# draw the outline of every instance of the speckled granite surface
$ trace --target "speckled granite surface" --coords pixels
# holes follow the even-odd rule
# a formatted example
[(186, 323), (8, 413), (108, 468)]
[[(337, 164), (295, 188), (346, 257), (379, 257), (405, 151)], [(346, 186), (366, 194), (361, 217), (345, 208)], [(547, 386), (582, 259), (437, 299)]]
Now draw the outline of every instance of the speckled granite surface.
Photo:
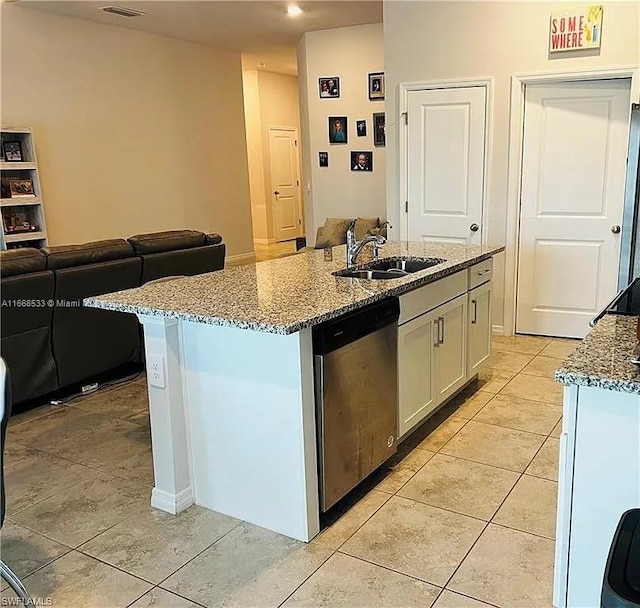
[(582, 385), (630, 393), (640, 393), (640, 367), (628, 362), (635, 357), (634, 350), (637, 344), (636, 333), (638, 316), (605, 315), (564, 362), (561, 368), (556, 371), (556, 380), (567, 385)]
[[(314, 250), (283, 258), (231, 268), (207, 274), (165, 281), (129, 290), (88, 298), (83, 302), (86, 306), (139, 314), (168, 317), (209, 324), (229, 326), (281, 334), (290, 334), (388, 296), (398, 295), (463, 269), (503, 251), (504, 246), (407, 243), (389, 243), (381, 248), (380, 259), (401, 256), (445, 258), (446, 262), (399, 279), (373, 281), (335, 277), (331, 273), (346, 267), (345, 246), (333, 247), (328, 257), (324, 250)], [(360, 264), (371, 259), (371, 247), (366, 247), (359, 257)]]

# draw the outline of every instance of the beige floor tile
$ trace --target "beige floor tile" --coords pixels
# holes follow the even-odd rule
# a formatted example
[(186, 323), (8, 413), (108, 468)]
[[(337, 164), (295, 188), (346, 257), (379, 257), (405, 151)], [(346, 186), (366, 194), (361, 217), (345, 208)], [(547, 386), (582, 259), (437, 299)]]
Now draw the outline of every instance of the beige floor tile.
[(471, 419), (496, 395), (487, 391), (477, 390), (474, 386), (464, 390), (447, 404), (441, 411), (447, 415), (452, 415), (458, 418)]
[(446, 590), (444, 590), (432, 608), (480, 608), (491, 607), (489, 605), (474, 599)]
[(332, 555), (333, 551), (316, 544), (306, 544), (249, 524), (241, 524), (163, 582), (161, 586), (208, 607), (245, 608), (256, 605), (257, 597), (262, 608), (278, 606), (305, 580)]
[(547, 537), (553, 540), (555, 536), (556, 512), (558, 484), (549, 480), (523, 475), (498, 511), (492, 522), (525, 532)]
[(523, 373), (530, 375), (545, 377), (553, 380), (555, 375), (555, 371), (562, 366), (563, 360), (542, 355), (538, 355), (524, 368)]
[(497, 393), (506, 386), (511, 379), (515, 376), (515, 372), (507, 372), (502, 370), (498, 370), (487, 367), (480, 371), (477, 379), (474, 384), (475, 388), (486, 392)]
[(550, 608), (552, 604), (554, 545), (553, 541), (522, 532), (490, 524), (484, 532), (446, 588), (506, 608)]
[(439, 593), (439, 588), (429, 584), (340, 553), (334, 555), (313, 574), (283, 605), (284, 608), (302, 607), (307, 608), (317, 607), (346, 608), (366, 607), (371, 608), (407, 607), (430, 606)]
[(536, 355), (551, 342), (551, 338), (535, 336), (518, 335), (509, 337), (505, 336), (492, 336), (492, 348), (499, 350)]
[(93, 413), (112, 417), (120, 419), (125, 419), (132, 415), (142, 412), (148, 411), (148, 396), (146, 384), (135, 382), (130, 382), (122, 385), (98, 392), (94, 395), (78, 404), (77, 407), (83, 410)]
[(98, 419), (95, 426), (78, 431), (58, 444), (49, 446), (47, 451), (76, 462), (90, 466), (110, 474), (148, 485), (153, 485), (153, 469), (150, 431), (148, 427), (117, 419), (87, 414)]
[(74, 548), (134, 513), (139, 513), (148, 508), (150, 497), (149, 489), (144, 486), (123, 480), (106, 477), (84, 481), (37, 504), (14, 515), (12, 521)]
[[(5, 521), (0, 536), (0, 552), (2, 559), (13, 571), (18, 577), (22, 579), (70, 551), (70, 548), (20, 526), (9, 521)], [(7, 584), (2, 580), (2, 588), (6, 588)]]
[(41, 452), (34, 452), (5, 470), (5, 485), (7, 505), (7, 515), (11, 517), (18, 512), (75, 485), (82, 481), (99, 477), (99, 473), (87, 467)]
[(147, 593), (135, 602), (128, 608), (200, 608), (199, 605), (160, 588), (156, 587)]
[(500, 393), (474, 417), (474, 421), (486, 423), (539, 434), (548, 435), (562, 415), (562, 407), (545, 403), (505, 395)]
[(55, 406), (47, 403), (23, 412), (13, 413), (9, 421), (8, 426), (10, 428), (36, 419), (62, 410), (62, 406)]
[(534, 355), (515, 352), (497, 350), (496, 348), (492, 353), (488, 363), (488, 367), (508, 372), (517, 373), (523, 369), (534, 359)]
[(467, 424), (468, 419), (458, 417), (454, 415), (441, 421), (438, 417), (438, 426), (435, 427), (424, 440), (420, 442), (418, 446), (420, 449), (427, 450), (431, 452), (436, 452), (440, 449), (457, 433)]
[(235, 519), (198, 506), (194, 506), (178, 515), (169, 514), (150, 508), (136, 516), (127, 518), (80, 547), (79, 550), (125, 571), (155, 583), (159, 583), (240, 523)]
[(521, 372), (511, 380), (499, 393), (505, 395), (533, 400), (561, 406), (563, 402), (563, 386), (552, 379), (527, 375)]
[(550, 436), (546, 441), (525, 472), (530, 475), (554, 481), (558, 481), (559, 471), (559, 440)]
[(341, 547), (342, 552), (440, 586), (445, 584), (480, 534), (485, 525), (482, 521), (404, 498), (393, 497)]
[(391, 494), (396, 492), (433, 456), (434, 452), (420, 448), (416, 448), (396, 462), (392, 462), (390, 471), (379, 484), (378, 483), (375, 489)]
[(563, 360), (569, 356), (581, 342), (580, 340), (560, 339), (555, 339), (543, 349), (540, 354), (544, 356), (557, 358)]
[(562, 418), (561, 418), (552, 431), (550, 435), (551, 437), (556, 438), (560, 438), (560, 436), (562, 432)]
[(146, 409), (130, 416), (124, 419), (128, 422), (131, 422), (137, 424), (150, 428), (150, 415), (148, 409)]
[(15, 442), (12, 442), (5, 445), (4, 448), (3, 459), (4, 457), (3, 465), (5, 470), (27, 459), (33, 459), (39, 452), (30, 448), (25, 447)]
[(519, 478), (519, 474), (494, 467), (454, 458), (440, 454), (436, 454), (399, 492), (399, 496), (489, 521)]
[(390, 494), (376, 490), (372, 490), (329, 526), (321, 531), (319, 535), (311, 541), (333, 549), (337, 549), (390, 498)]
[(56, 607), (111, 608), (123, 608), (128, 606), (152, 587), (149, 583), (136, 578), (82, 554), (72, 551), (29, 576), (23, 582), (34, 599), (38, 598), (52, 602), (40, 604)]
[(465, 459), (518, 472), (523, 472), (529, 464), (544, 441), (543, 436), (473, 421), (470, 421), (459, 433), (442, 448), (441, 452), (448, 455)]

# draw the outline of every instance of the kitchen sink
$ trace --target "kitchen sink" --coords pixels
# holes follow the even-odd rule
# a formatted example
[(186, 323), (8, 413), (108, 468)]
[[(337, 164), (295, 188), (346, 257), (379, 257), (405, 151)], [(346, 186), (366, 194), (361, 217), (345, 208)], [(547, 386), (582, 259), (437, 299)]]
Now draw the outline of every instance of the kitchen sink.
[(394, 258), (388, 259), (376, 260), (360, 266), (360, 268), (356, 269), (348, 268), (332, 273), (336, 276), (346, 278), (355, 278), (371, 280), (386, 280), (400, 278), (408, 275), (412, 273), (421, 271), (446, 261), (440, 258)]

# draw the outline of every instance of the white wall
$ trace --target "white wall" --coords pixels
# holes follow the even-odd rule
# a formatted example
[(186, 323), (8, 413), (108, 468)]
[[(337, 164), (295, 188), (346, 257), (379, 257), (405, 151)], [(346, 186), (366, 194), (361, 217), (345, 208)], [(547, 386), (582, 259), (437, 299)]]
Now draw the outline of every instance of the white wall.
[[(398, 83), (491, 77), (495, 78), (489, 173), (488, 240), (505, 243), (507, 206), (508, 145), (510, 110), (510, 79), (513, 74), (532, 72), (562, 72), (636, 64), (640, 62), (640, 36), (639, 3), (635, 2), (604, 4), (602, 49), (599, 54), (568, 53), (548, 58), (548, 34), (549, 18), (552, 11), (570, 8), (571, 4), (544, 2), (392, 2), (384, 2), (384, 37), (387, 92), (387, 145), (389, 157), (395, 159), (387, 166), (387, 211), (389, 220), (396, 226), (395, 235), (399, 234), (398, 224), (400, 213), (397, 138), (398, 112), (396, 97)], [(496, 297), (494, 301), (494, 324), (502, 327), (504, 315), (503, 275), (504, 254), (496, 267)]]
[(253, 252), (243, 108), (240, 54), (132, 30), (38, 11), (15, 4), (1, 4), (2, 95), (2, 123), (33, 127), (37, 150), (50, 244), (73, 243), (167, 229), (189, 228), (221, 232), (231, 255)]
[[(384, 71), (382, 24), (366, 25), (305, 33), (298, 46), (298, 62), (303, 151), (302, 158), (307, 236), (309, 244), (314, 244), (317, 227), (323, 224), (327, 217), (386, 217), (385, 190), (386, 173), (385, 148), (373, 146), (372, 112), (385, 111), (385, 101), (368, 101), (368, 73)], [(348, 144), (328, 144), (328, 116), (348, 116)], [(350, 154), (352, 150), (373, 151), (373, 169), (371, 173), (350, 171)], [(340, 77), (341, 97), (337, 99), (319, 97), (318, 78), (332, 76)], [(357, 137), (355, 122), (364, 118), (367, 122), (367, 137)], [(319, 168), (318, 162), (318, 151), (329, 151), (329, 168)]]

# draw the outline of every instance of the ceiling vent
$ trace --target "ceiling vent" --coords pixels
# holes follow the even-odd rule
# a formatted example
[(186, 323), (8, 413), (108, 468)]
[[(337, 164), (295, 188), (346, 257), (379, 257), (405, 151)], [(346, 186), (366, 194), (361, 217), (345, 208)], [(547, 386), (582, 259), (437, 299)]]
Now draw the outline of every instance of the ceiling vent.
[(124, 17), (134, 17), (143, 16), (146, 14), (142, 11), (124, 7), (112, 6), (101, 7), (102, 11)]

